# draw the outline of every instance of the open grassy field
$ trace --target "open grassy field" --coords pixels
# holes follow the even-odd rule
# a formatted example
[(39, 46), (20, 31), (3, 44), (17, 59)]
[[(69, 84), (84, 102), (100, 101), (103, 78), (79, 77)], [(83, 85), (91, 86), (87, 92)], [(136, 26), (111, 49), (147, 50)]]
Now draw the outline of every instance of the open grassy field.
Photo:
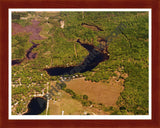
[[(93, 115), (106, 115), (110, 114), (109, 110), (108, 112), (103, 111), (98, 108), (89, 106), (88, 107), (82, 106), (81, 102), (77, 101), (77, 100), (72, 98), (69, 94), (63, 91), (59, 91), (60, 95), (61, 96), (54, 96), (52, 97), (53, 99), (49, 101), (49, 115), (62, 115), (62, 111), (64, 111), (63, 115), (84, 115), (88, 114)], [(52, 82), (53, 86), (55, 87), (55, 82)]]
[(50, 100), (49, 107), (49, 114), (52, 115), (62, 115), (62, 111), (64, 111), (64, 115), (80, 115), (82, 113), (83, 109), (83, 108), (80, 102), (77, 101), (71, 98), (67, 93), (63, 92), (62, 91), (62, 95), (60, 99), (58, 100), (60, 101), (56, 101)]
[(89, 100), (93, 101), (97, 103), (101, 103), (105, 105), (106, 106), (115, 106), (119, 96), (120, 96), (120, 94), (123, 90), (124, 89), (122, 80), (117, 81), (115, 78), (114, 82), (112, 79), (112, 84), (108, 83), (98, 82), (85, 81), (84, 79), (86, 78), (77, 78), (79, 79), (75, 79), (69, 82), (66, 82), (67, 86), (67, 88), (71, 89), (76, 92), (75, 93), (83, 95), (87, 95)]

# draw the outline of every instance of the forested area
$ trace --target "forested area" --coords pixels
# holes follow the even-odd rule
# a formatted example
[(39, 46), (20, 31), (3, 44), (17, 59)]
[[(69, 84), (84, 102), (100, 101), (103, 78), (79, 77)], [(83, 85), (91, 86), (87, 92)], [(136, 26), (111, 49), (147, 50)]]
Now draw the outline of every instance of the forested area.
[[(148, 80), (149, 54), (148, 30), (149, 32), (148, 23), (148, 12), (61, 12), (53, 14), (48, 12), (39, 13), (37, 12), (27, 12), (24, 14), (19, 13), (21, 18), (30, 15), (30, 18), (26, 20), (20, 19), (17, 13), (13, 16), (13, 22), (18, 23), (23, 26), (29, 25), (33, 15), (35, 17), (40, 21), (39, 25), (42, 29), (40, 35), (46, 37), (42, 40), (31, 40), (35, 43), (41, 44), (32, 51), (37, 53), (37, 57), (35, 59), (27, 60), (27, 59), (18, 65), (12, 66), (12, 84), (16, 86), (12, 86), (12, 97), (14, 97), (14, 102), (18, 101), (21, 94), (26, 97), (37, 92), (41, 93), (43, 88), (46, 92), (47, 85), (50, 85), (49, 81), (54, 81), (58, 80), (60, 76), (50, 76), (42, 69), (56, 66), (63, 67), (78, 65), (82, 63), (84, 59), (88, 54), (87, 50), (82, 47), (81, 45), (76, 42), (78, 38), (84, 43), (92, 44), (96, 47), (99, 47), (98, 37), (111, 40), (107, 42), (110, 56), (109, 60), (102, 62), (95, 68), (90, 71), (82, 73), (77, 73), (85, 77), (85, 79), (94, 82), (100, 82), (98, 81), (108, 82), (109, 78), (113, 76), (116, 76), (115, 71), (128, 74), (127, 79), (120, 75), (119, 79), (125, 79), (124, 85), (124, 90), (121, 94), (117, 102), (118, 110), (111, 114), (123, 114), (125, 112), (142, 115), (148, 114), (148, 87), (149, 89)], [(12, 35), (12, 59), (23, 59), (27, 51), (32, 45), (29, 41), (29, 34), (25, 33)], [(103, 31), (100, 31), (82, 26), (83, 23), (99, 27)], [(65, 23), (64, 28), (60, 28), (60, 22), (62, 19)], [(121, 24), (123, 24), (123, 28), (116, 28)], [(21, 109), (18, 108), (17, 113), (19, 113)]]

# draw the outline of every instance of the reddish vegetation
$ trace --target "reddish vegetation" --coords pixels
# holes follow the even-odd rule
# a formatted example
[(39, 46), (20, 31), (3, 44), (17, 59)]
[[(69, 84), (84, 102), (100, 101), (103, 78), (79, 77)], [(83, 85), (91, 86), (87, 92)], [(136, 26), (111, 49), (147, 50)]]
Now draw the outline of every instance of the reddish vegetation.
[[(38, 47), (36, 46), (40, 44), (36, 44), (31, 41), (32, 40), (39, 40), (43, 39), (39, 34), (41, 30), (40, 26), (38, 26), (40, 22), (35, 20), (30, 21), (32, 22), (32, 24), (25, 27), (23, 27), (20, 25), (16, 23), (12, 23), (12, 35), (14, 35), (20, 33), (30, 33), (29, 40), (33, 45), (32, 44), (31, 48), (28, 49), (30, 50), (28, 50), (26, 55), (27, 59), (35, 59), (37, 55), (37, 53), (32, 53), (33, 48)], [(20, 64), (25, 58), (21, 60), (20, 59), (14, 60), (12, 60), (12, 66), (18, 64)]]
[(40, 26), (38, 26), (40, 22), (35, 20), (30, 21), (32, 22), (32, 24), (25, 27), (23, 27), (20, 25), (16, 23), (12, 23), (12, 35), (14, 35), (20, 33), (31, 33), (29, 37), (30, 42), (32, 40), (39, 40), (43, 39), (39, 34), (41, 30)]

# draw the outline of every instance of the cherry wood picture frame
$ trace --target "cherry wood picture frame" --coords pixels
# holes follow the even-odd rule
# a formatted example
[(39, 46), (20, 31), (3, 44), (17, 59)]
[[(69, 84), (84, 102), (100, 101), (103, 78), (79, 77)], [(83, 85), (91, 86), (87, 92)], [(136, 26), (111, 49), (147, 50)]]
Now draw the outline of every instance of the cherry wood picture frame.
[[(159, 53), (160, 43), (159, 39), (160, 33), (159, 34), (160, 27), (159, 23), (160, 23), (160, 0), (136, 0), (132, 1), (126, 0), (77, 0), (57, 0), (59, 1), (53, 0), (39, 0), (41, 1), (35, 0), (30, 1), (26, 0), (13, 0), (15, 1), (7, 0), (0, 0), (0, 73), (0, 128), (29, 128), (27, 127), (34, 128), (45, 128), (43, 127), (50, 128), (76, 128), (74, 127), (81, 128), (96, 128), (94, 127), (101, 128), (99, 127), (105, 128), (110, 127), (114, 128), (117, 127), (122, 128), (126, 127), (149, 128), (160, 128), (160, 65), (160, 60)], [(9, 120), (8, 115), (8, 70), (8, 60), (9, 54), (8, 49), (9, 45), (8, 28), (9, 19), (8, 18), (9, 8), (87, 8), (130, 8), (148, 8), (152, 9), (152, 120), (140, 120), (139, 119), (135, 120), (107, 120), (69, 120)]]

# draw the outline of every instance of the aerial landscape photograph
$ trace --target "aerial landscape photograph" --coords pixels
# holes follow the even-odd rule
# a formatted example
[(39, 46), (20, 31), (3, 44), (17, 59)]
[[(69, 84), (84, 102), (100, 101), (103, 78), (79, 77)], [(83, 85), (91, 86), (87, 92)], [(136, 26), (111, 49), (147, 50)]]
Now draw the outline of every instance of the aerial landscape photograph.
[(29, 11), (11, 11), (11, 53), (10, 51), (11, 58), (10, 64), (11, 70), (10, 95), (11, 93), (11, 115), (67, 115), (83, 115), (87, 116), (92, 115), (149, 115), (149, 67), (150, 63), (149, 48), (149, 11), (62, 11)]

